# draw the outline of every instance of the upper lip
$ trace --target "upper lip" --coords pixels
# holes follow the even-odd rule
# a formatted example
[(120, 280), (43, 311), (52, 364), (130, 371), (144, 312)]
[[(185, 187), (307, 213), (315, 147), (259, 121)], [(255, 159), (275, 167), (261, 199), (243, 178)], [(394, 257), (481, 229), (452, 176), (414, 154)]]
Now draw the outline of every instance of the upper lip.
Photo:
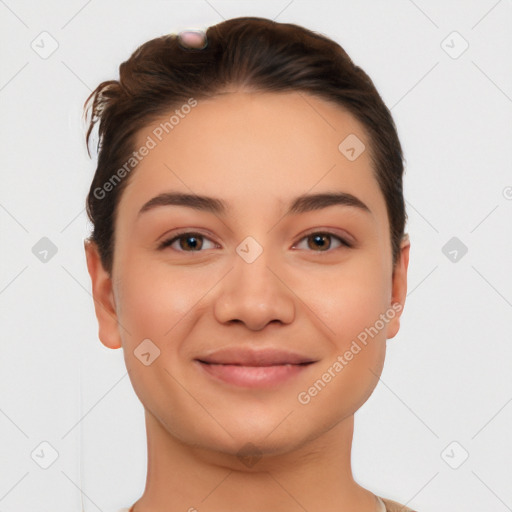
[(290, 364), (303, 364), (316, 362), (315, 359), (293, 352), (287, 351), (280, 349), (272, 349), (270, 348), (257, 350), (245, 348), (227, 348), (214, 351), (201, 357), (195, 358), (201, 362), (212, 364), (238, 365), (245, 366), (268, 366)]

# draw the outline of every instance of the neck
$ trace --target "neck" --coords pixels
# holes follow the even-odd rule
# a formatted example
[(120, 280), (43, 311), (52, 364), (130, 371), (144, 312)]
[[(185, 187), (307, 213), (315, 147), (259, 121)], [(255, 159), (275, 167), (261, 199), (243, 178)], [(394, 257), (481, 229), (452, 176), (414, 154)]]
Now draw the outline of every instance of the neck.
[(209, 451), (185, 444), (171, 435), (147, 409), (145, 414), (148, 446), (148, 467), (146, 485), (143, 496), (134, 504), (133, 512), (203, 512), (224, 512), (231, 510), (254, 512), (269, 510), (276, 512), (290, 512), (300, 510), (330, 512), (350, 511), (355, 512), (374, 512), (378, 509), (375, 495), (354, 482), (350, 463), (354, 421), (354, 416), (348, 417), (316, 439), (307, 441), (292, 452), (278, 455), (266, 455), (244, 458), (244, 463), (235, 455)]

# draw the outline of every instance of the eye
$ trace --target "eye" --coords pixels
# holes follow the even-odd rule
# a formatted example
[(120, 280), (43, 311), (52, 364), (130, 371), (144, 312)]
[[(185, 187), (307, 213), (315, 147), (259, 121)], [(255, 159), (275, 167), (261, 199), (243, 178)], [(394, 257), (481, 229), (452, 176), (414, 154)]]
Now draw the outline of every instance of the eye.
[(200, 252), (204, 248), (205, 240), (211, 243), (213, 247), (206, 247), (206, 249), (211, 248), (215, 248), (217, 245), (205, 236), (200, 233), (194, 232), (182, 232), (169, 239), (165, 240), (159, 245), (158, 249), (164, 249), (168, 247), (172, 247), (177, 241), (178, 243), (179, 249), (173, 248), (179, 252)]
[[(218, 247), (218, 245), (202, 234), (197, 232), (183, 232), (177, 234), (161, 243), (158, 248), (163, 249), (171, 247), (177, 243), (177, 247), (173, 248), (179, 252), (201, 252), (202, 249), (209, 249)], [(307, 248), (313, 249), (316, 252), (328, 252), (332, 248), (332, 238), (339, 244), (333, 248), (345, 247), (349, 248), (353, 246), (343, 238), (329, 232), (320, 231), (310, 233), (301, 239), (301, 243), (303, 239), (307, 244)], [(301, 248), (298, 243), (292, 248)], [(212, 245), (209, 247), (204, 244), (208, 242)]]
[(306, 241), (308, 248), (319, 249), (313, 252), (326, 252), (330, 249), (332, 249), (332, 239), (335, 239), (338, 243), (338, 247), (347, 247), (349, 248), (353, 246), (349, 242), (333, 233), (327, 232), (316, 232), (310, 233), (301, 239)]

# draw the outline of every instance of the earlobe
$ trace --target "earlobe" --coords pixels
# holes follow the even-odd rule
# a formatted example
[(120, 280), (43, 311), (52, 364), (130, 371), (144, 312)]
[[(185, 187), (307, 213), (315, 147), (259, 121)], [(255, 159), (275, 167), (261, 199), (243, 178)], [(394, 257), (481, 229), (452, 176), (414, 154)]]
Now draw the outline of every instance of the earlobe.
[(407, 292), (407, 273), (409, 260), (410, 244), (408, 235), (404, 235), (401, 245), (399, 256), (393, 271), (392, 282), (392, 290), (391, 305), (396, 312), (395, 316), (393, 318), (389, 323), (388, 327), (387, 338), (392, 338), (398, 333), (400, 325), (400, 319), (405, 303)]
[(121, 339), (119, 333), (116, 307), (113, 290), (111, 277), (102, 265), (98, 249), (97, 244), (87, 238), (84, 242), (84, 249), (86, 254), (87, 266), (92, 284), (92, 292), (96, 316), (98, 321), (99, 328), (98, 335), (100, 340), (106, 347), (114, 349), (121, 347)]

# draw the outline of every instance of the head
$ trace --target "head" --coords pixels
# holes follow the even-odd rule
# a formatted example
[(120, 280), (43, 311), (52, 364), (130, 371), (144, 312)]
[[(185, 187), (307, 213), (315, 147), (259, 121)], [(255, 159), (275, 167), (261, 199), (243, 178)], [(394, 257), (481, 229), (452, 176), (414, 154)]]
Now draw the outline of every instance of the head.
[[(371, 80), (334, 41), (296, 25), (278, 23), (260, 18), (237, 18), (212, 26), (206, 32), (207, 45), (200, 49), (184, 49), (176, 35), (161, 36), (142, 45), (120, 68), (120, 79), (101, 83), (85, 103), (91, 114), (87, 143), (95, 123), (99, 124), (98, 166), (87, 198), (87, 212), (94, 228), (85, 246), (102, 343), (112, 348), (122, 347), (132, 383), (144, 406), (169, 434), (187, 444), (234, 454), (249, 441), (265, 454), (284, 452), (320, 436), (354, 413), (372, 393), (381, 372), (387, 339), (397, 335), (405, 294), (409, 244), (404, 232), (406, 218), (402, 187), (403, 156), (394, 121)], [(276, 348), (306, 359), (294, 375), (267, 386), (239, 386), (212, 375), (212, 358), (228, 358), (240, 348), (253, 354)], [(293, 409), (293, 422), (274, 427)], [(150, 353), (151, 364), (141, 362), (140, 351)]]

